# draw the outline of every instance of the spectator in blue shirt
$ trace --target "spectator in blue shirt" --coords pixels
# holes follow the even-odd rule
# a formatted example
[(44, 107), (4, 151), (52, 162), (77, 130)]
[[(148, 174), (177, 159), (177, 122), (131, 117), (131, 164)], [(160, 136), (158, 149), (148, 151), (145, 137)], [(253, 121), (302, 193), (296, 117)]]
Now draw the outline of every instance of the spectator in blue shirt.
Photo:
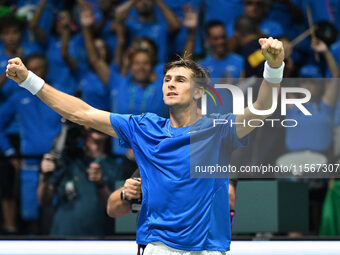
[[(237, 17), (241, 16), (244, 10), (243, 1), (245, 0), (231, 0), (227, 1), (223, 0), (204, 0), (204, 2), (205, 24), (213, 20), (218, 20), (220, 21), (226, 26), (234, 21)], [(227, 35), (230, 36), (232, 35)]]
[(307, 8), (310, 8), (311, 14), (313, 19), (313, 23), (316, 23), (323, 20), (330, 21), (330, 15), (331, 7), (328, 3), (327, 4), (328, 0), (317, 0), (319, 1), (311, 0), (293, 0), (294, 5), (298, 7), (304, 14), (305, 19), (305, 23), (308, 24), (307, 17)]
[(202, 32), (204, 24), (198, 24), (199, 29), (196, 27), (194, 31), (191, 31), (190, 27), (186, 26), (186, 21), (188, 14), (192, 11), (196, 12), (198, 16), (202, 5), (201, 0), (180, 0), (176, 1), (170, 0), (163, 1), (171, 8), (175, 15), (179, 18), (181, 22), (181, 26), (179, 31), (172, 35), (168, 40), (169, 44), (168, 45), (168, 53), (170, 57), (183, 52), (185, 48), (185, 45), (192, 33), (194, 33), (195, 37), (195, 42), (193, 52), (196, 55), (203, 55), (203, 45), (202, 40), (203, 34)]
[[(33, 43), (26, 42), (24, 39), (25, 23), (12, 15), (3, 17), (0, 21), (0, 36), (3, 43), (3, 47), (0, 51), (0, 105), (4, 103), (16, 93), (19, 89), (12, 80), (6, 78), (5, 73), (6, 68), (8, 60), (16, 55), (21, 55), (19, 56), (25, 57), (33, 53), (40, 52), (40, 49), (37, 44)], [(3, 131), (5, 136), (18, 136), (18, 132), (19, 133), (17, 120), (13, 118)]]
[[(308, 89), (311, 93), (311, 101), (305, 105), (312, 115), (308, 116), (303, 115), (295, 106), (288, 109), (287, 112), (287, 118), (298, 120), (299, 125), (293, 128), (286, 129), (286, 148), (290, 151), (310, 150), (325, 153), (330, 147), (332, 143), (333, 125), (334, 112), (339, 91), (339, 85), (336, 79), (332, 79), (326, 84), (320, 84), (320, 80), (314, 79), (322, 77), (320, 69), (314, 65), (307, 65), (301, 68), (299, 76), (303, 78), (300, 83), (300, 87)], [(325, 58), (332, 74), (332, 78), (339, 78), (339, 70), (335, 60), (332, 54), (325, 43), (318, 39), (312, 42), (312, 47), (314, 51), (322, 54)]]
[[(109, 85), (111, 100), (111, 110), (123, 114), (141, 114), (147, 112), (152, 112), (165, 117), (168, 115), (166, 107), (162, 99), (162, 77), (154, 73), (152, 62), (152, 56), (148, 50), (142, 49), (136, 49), (131, 55), (131, 66), (130, 71), (131, 73), (124, 77), (116, 72), (112, 72), (109, 81)], [(121, 155), (125, 154), (126, 149), (119, 145), (118, 140), (113, 140), (114, 149), (114, 153)], [(126, 154), (129, 159), (130, 157)]]
[(93, 5), (93, 8), (95, 12), (96, 18), (96, 22), (95, 22), (93, 27), (92, 28), (95, 34), (99, 35), (99, 36), (105, 40), (107, 44), (110, 51), (111, 52), (113, 52), (116, 47), (117, 41), (116, 33), (115, 28), (115, 23), (114, 10), (118, 5), (121, 1), (119, 0), (101, 0), (99, 1), (93, 1), (96, 2), (94, 7)]
[(244, 73), (245, 77), (250, 77), (252, 76), (261, 77), (263, 72), (265, 58), (263, 56), (257, 46), (257, 41), (260, 36), (261, 38), (261, 33), (255, 20), (245, 16), (243, 16), (238, 18), (235, 22), (235, 33), (234, 37), (230, 41), (230, 47), (242, 56), (245, 62), (244, 69)]
[[(168, 35), (177, 32), (180, 28), (180, 24), (178, 19), (169, 7), (161, 0), (157, 0), (153, 1), (149, 0), (130, 0), (118, 7), (116, 13), (116, 17), (120, 22), (125, 23), (130, 40), (135, 36), (144, 36), (148, 37), (152, 39), (156, 42), (158, 49), (158, 59), (162, 62), (166, 62), (167, 58), (167, 45)], [(155, 9), (156, 6), (160, 8), (166, 22), (164, 24), (163, 18), (157, 17)], [(137, 11), (138, 15), (130, 16), (128, 16), (133, 7), (135, 7)]]
[(201, 62), (202, 65), (208, 69), (212, 78), (227, 78), (233, 82), (237, 82), (242, 75), (244, 67), (244, 62), (243, 58), (239, 55), (231, 52), (228, 49), (226, 32), (223, 23), (216, 21), (210, 21), (206, 27), (206, 39), (209, 49), (210, 54), (203, 60)]
[[(214, 178), (190, 178), (190, 162), (195, 166), (224, 164), (228, 165), (232, 151), (246, 143), (247, 135), (253, 130), (254, 126), (233, 125), (230, 123), (241, 122), (255, 118), (265, 119), (269, 116), (261, 116), (251, 113), (248, 108), (243, 115), (219, 115), (201, 116), (199, 109), (199, 101), (203, 93), (201, 86), (193, 87), (191, 82), (193, 78), (208, 78), (205, 70), (192, 61), (182, 60), (169, 63), (164, 70), (163, 96), (165, 103), (169, 106), (170, 119), (163, 118), (151, 113), (136, 115), (110, 113), (93, 108), (82, 101), (52, 88), (28, 71), (18, 58), (10, 60), (7, 72), (9, 77), (19, 83), (25, 81), (26, 86), (28, 74), (40, 82), (33, 82), (37, 96), (66, 118), (83, 125), (88, 125), (117, 138), (128, 148), (134, 149), (141, 174), (141, 185), (143, 196), (141, 211), (138, 222), (138, 228), (142, 222), (147, 221), (148, 232), (137, 236), (137, 242), (147, 245), (145, 254), (162, 254), (162, 250), (175, 255), (174, 249), (180, 249), (182, 253), (191, 254), (198, 251), (229, 251), (231, 238), (228, 198), (228, 179)], [(263, 80), (256, 104), (258, 110), (266, 110), (272, 103), (272, 87), (278, 87), (282, 76), (284, 54), (281, 42), (276, 40), (263, 38), (259, 42), (268, 63), (267, 72), (273, 68), (277, 68), (280, 73), (274, 81), (267, 77)], [(212, 124), (216, 117), (226, 119), (229, 124), (216, 126)], [(135, 78), (142, 78), (142, 68), (138, 68)], [(194, 138), (195, 149), (191, 150), (190, 138)], [(138, 59), (138, 63), (138, 67), (142, 67), (142, 61)], [(137, 54), (133, 60), (137, 61)]]
[[(254, 20), (262, 33), (268, 36), (275, 37), (280, 36), (284, 34), (284, 32), (280, 24), (276, 21), (267, 17), (271, 7), (271, 0), (244, 0), (244, 10), (243, 15), (250, 18)], [(235, 19), (234, 22), (229, 23), (227, 27), (227, 31), (228, 37), (232, 37), (234, 34), (234, 27)]]
[[(335, 43), (331, 46), (331, 51), (339, 67), (340, 65), (340, 41), (339, 41)], [(340, 126), (340, 97), (339, 95), (336, 108), (335, 117), (335, 124), (336, 126)]]
[[(39, 217), (39, 209), (37, 197), (38, 174), (39, 168), (39, 157), (50, 150), (53, 140), (60, 131), (61, 126), (60, 115), (54, 112), (26, 90), (19, 88), (19, 91), (15, 94), (0, 107), (0, 149), (5, 155), (10, 156), (20, 153), (25, 159), (22, 165), (20, 174), (21, 186), (21, 200), (20, 207), (21, 211), (20, 216), (27, 224), (28, 231), (33, 232), (37, 232), (37, 221)], [(47, 66), (48, 62), (44, 56), (40, 54), (35, 54), (27, 57), (26, 62), (27, 66), (36, 73), (47, 79)], [(5, 135), (4, 131), (8, 125), (14, 118), (18, 119), (20, 142), (20, 152), (16, 152)], [(63, 88), (60, 84), (56, 84), (52, 82), (54, 86), (65, 91), (67, 89)]]
[(95, 49), (95, 41), (91, 32), (88, 27), (93, 23), (93, 16), (85, 10), (82, 12), (82, 20), (83, 32), (87, 49), (89, 61), (95, 73), (101, 81), (103, 86), (108, 86), (111, 95), (110, 102), (110, 107), (111, 109), (121, 113), (130, 113), (139, 114), (148, 111), (154, 112), (159, 114), (162, 116), (166, 116), (166, 109), (164, 104), (160, 98), (162, 93), (161, 86), (162, 77), (154, 72), (154, 68), (156, 61), (154, 54), (155, 50), (152, 46), (141, 48), (132, 48), (132, 52), (129, 56), (130, 60), (129, 69), (126, 75), (124, 76), (119, 73), (114, 65), (110, 64), (109, 58), (104, 58), (100, 52)]
[[(227, 42), (227, 38), (224, 26), (222, 22), (218, 21), (210, 21), (206, 27), (207, 41), (210, 52), (210, 54), (200, 63), (203, 67), (207, 68), (210, 73), (212, 79), (223, 79), (227, 81), (232, 84), (236, 84), (241, 76), (243, 75), (244, 64), (244, 60), (240, 55), (233, 53), (229, 52)], [(208, 104), (208, 112), (209, 108), (213, 107), (209, 112), (223, 112), (225, 113), (232, 112), (232, 104), (233, 102), (231, 93), (229, 91), (221, 90), (220, 96), (222, 101), (222, 105), (218, 107), (223, 109), (216, 109), (213, 105)], [(212, 104), (211, 100), (208, 101)]]
[[(339, 32), (340, 30), (340, 1), (338, 0), (331, 0), (329, 1), (330, 7), (327, 2), (326, 3), (327, 8), (331, 7), (330, 8), (331, 12), (330, 15), (330, 19), (336, 26)], [(340, 37), (339, 38), (340, 40)]]
[(0, 102), (4, 102), (8, 98), (18, 89), (13, 82), (7, 79), (5, 73), (7, 61), (17, 55), (23, 57), (27, 56), (33, 53), (39, 52), (40, 48), (35, 44), (26, 43), (23, 39), (25, 28), (25, 23), (12, 15), (1, 18), (0, 23), (0, 37), (3, 44), (3, 48), (0, 52)]
[(293, 39), (305, 30), (306, 28), (304, 25), (304, 14), (292, 0), (286, 0), (282, 1), (273, 1), (268, 15), (268, 19), (274, 20), (280, 24), (283, 30), (283, 34), (287, 36), (289, 39)]
[[(51, 35), (54, 18), (57, 14), (60, 9), (65, 8), (66, 3), (65, 1), (51, 0), (23, 0), (18, 3), (19, 8), (26, 8), (30, 6), (34, 7), (33, 12), (29, 15), (25, 15), (29, 21), (29, 29), (28, 31), (33, 33), (34, 39), (38, 42), (42, 44), (45, 42), (47, 37)], [(33, 15), (30, 17), (28, 16)]]
[[(67, 10), (60, 10), (55, 17), (52, 28), (52, 32), (50, 36), (43, 37), (45, 41), (41, 42), (45, 50), (45, 53), (49, 62), (49, 72), (47, 76), (49, 80), (58, 81), (62, 83), (67, 83), (71, 84), (75, 89), (76, 85), (73, 74), (76, 72), (78, 66), (77, 60), (70, 54), (69, 47), (72, 35), (76, 31), (75, 25), (72, 20), (71, 13)], [(41, 17), (37, 11), (34, 15), (37, 15), (36, 19), (39, 20)], [(33, 28), (33, 31), (41, 28), (37, 26)]]

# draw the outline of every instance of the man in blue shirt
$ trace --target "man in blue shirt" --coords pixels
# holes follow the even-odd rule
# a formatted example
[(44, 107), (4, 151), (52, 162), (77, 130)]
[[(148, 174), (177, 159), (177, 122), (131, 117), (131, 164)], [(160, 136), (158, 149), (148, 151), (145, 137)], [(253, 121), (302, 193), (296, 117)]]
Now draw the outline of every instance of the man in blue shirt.
[[(243, 139), (255, 128), (248, 125), (235, 125), (235, 122), (246, 122), (251, 119), (264, 119), (269, 116), (253, 114), (247, 107), (243, 115), (221, 115), (201, 116), (199, 102), (203, 93), (202, 85), (196, 84), (191, 87), (191, 81), (195, 78), (208, 79), (206, 71), (190, 60), (181, 60), (169, 63), (164, 69), (163, 92), (163, 100), (169, 108), (170, 119), (162, 118), (154, 114), (132, 115), (115, 114), (95, 109), (78, 99), (54, 89), (33, 73), (28, 71), (19, 58), (10, 60), (6, 73), (9, 77), (38, 96), (45, 103), (71, 121), (97, 129), (119, 139), (122, 145), (133, 148), (141, 173), (143, 200), (138, 225), (143, 221), (144, 231), (138, 231), (137, 243), (147, 244), (145, 255), (156, 254), (181, 254), (187, 251), (202, 251), (206, 254), (224, 254), (229, 250), (231, 237), (228, 198), (228, 179), (204, 178), (190, 178), (190, 167), (208, 163), (209, 165), (228, 164), (232, 150), (244, 144)], [(268, 110), (272, 104), (272, 91), (274, 87), (278, 88), (282, 78), (284, 66), (284, 54), (281, 41), (271, 38), (259, 40), (267, 63), (264, 73), (265, 78), (261, 86), (258, 98), (254, 104), (257, 110)], [(224, 119), (229, 125), (214, 125), (215, 118)]]
[(0, 23), (0, 39), (3, 44), (3, 48), (0, 52), (0, 103), (6, 100), (19, 89), (14, 84), (12, 80), (6, 79), (5, 72), (7, 63), (10, 58), (17, 56), (24, 57), (41, 51), (37, 44), (28, 42), (24, 40), (24, 34), (25, 24), (20, 20), (14, 16), (11, 15), (1, 18)]
[[(167, 43), (168, 35), (178, 32), (180, 28), (180, 22), (176, 16), (163, 0), (157, 0), (153, 1), (149, 0), (128, 0), (116, 9), (117, 19), (120, 22), (125, 23), (130, 40), (136, 36), (144, 36), (154, 40), (157, 45), (158, 51), (158, 60), (161, 62), (166, 62), (168, 54), (167, 51)], [(160, 10), (160, 12), (155, 11), (157, 6)], [(157, 15), (161, 13), (163, 15)]]
[[(243, 75), (244, 63), (244, 59), (239, 55), (234, 53), (228, 52), (227, 43), (227, 38), (225, 28), (223, 23), (217, 20), (213, 20), (208, 23), (206, 27), (207, 41), (209, 48), (211, 52), (209, 56), (202, 60), (200, 64), (208, 69), (210, 73), (211, 78), (221, 79), (225, 79), (231, 84), (236, 84), (241, 76)], [(232, 106), (233, 102), (231, 93), (228, 90), (220, 94), (223, 103), (221, 111), (217, 108), (215, 112), (222, 112), (227, 113), (232, 111)], [(208, 108), (216, 106), (208, 104)]]
[(300, 87), (308, 89), (311, 93), (311, 101), (305, 106), (312, 114), (312, 116), (301, 115), (295, 106), (287, 109), (287, 118), (296, 119), (299, 123), (298, 127), (287, 129), (286, 134), (286, 146), (289, 151), (293, 151), (310, 150), (324, 153), (331, 148), (333, 135), (334, 114), (339, 92), (339, 85), (336, 78), (339, 77), (339, 69), (335, 59), (331, 51), (324, 42), (318, 39), (312, 40), (312, 48), (314, 51), (323, 55), (330, 70), (333, 79), (327, 80), (327, 84), (323, 84), (326, 82), (316, 78), (322, 78), (321, 72), (318, 66), (314, 65), (306, 65), (301, 68), (299, 75), (301, 78), (305, 78), (300, 83)]
[[(271, 6), (271, 0), (244, 0), (244, 10), (243, 15), (254, 20), (254, 21), (258, 26), (261, 32), (266, 35), (275, 37), (280, 36), (284, 34), (282, 27), (276, 20), (268, 18), (268, 14), (270, 10)], [(226, 26), (228, 36), (231, 37), (234, 35), (234, 30), (236, 18)]]
[[(61, 116), (49, 108), (38, 99), (22, 88), (18, 88), (18, 92), (10, 97), (0, 108), (0, 150), (7, 156), (12, 156), (16, 154), (21, 154), (25, 159), (22, 165), (20, 174), (21, 184), (21, 207), (20, 205), (21, 212), (20, 216), (26, 222), (28, 222), (28, 231), (33, 232), (37, 231), (36, 221), (39, 216), (39, 209), (37, 196), (37, 192), (39, 165), (39, 157), (50, 150), (53, 140), (60, 131), (61, 125)], [(26, 63), (29, 68), (40, 75), (45, 78), (47, 74), (47, 60), (42, 54), (34, 54), (27, 57)], [(17, 118), (20, 138), (20, 152), (15, 152), (4, 131), (13, 120)], [(66, 92), (69, 88), (62, 88), (59, 83), (52, 81), (54, 86)], [(67, 87), (68, 84), (61, 84)]]

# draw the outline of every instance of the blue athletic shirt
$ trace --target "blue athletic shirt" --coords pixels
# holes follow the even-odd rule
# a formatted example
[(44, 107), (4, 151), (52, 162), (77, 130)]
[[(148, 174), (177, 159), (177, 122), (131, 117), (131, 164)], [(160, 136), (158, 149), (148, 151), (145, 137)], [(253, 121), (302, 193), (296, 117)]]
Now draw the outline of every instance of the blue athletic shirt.
[(142, 244), (159, 241), (173, 248), (184, 250), (210, 250), (229, 251), (231, 235), (228, 195), (229, 178), (190, 178), (190, 166), (205, 164), (204, 160), (209, 159), (209, 164), (229, 164), (231, 154), (234, 149), (243, 145), (247, 142), (247, 138), (237, 139), (235, 128), (228, 125), (217, 125), (213, 128), (213, 118), (235, 121), (235, 115), (215, 115), (205, 116), (189, 127), (177, 128), (171, 128), (169, 119), (163, 118), (151, 113), (140, 115), (124, 115), (111, 113), (110, 117), (112, 126), (120, 139), (120, 143), (126, 147), (134, 150), (135, 157), (140, 170), (142, 185), (143, 201), (137, 225), (137, 243)]
[(324, 151), (330, 148), (332, 144), (333, 134), (333, 124), (334, 117), (335, 107), (330, 106), (321, 101), (319, 104), (315, 102), (303, 105), (307, 108), (307, 110), (311, 112), (312, 116), (306, 116), (295, 106), (287, 109), (287, 119), (295, 119), (299, 124), (295, 127), (286, 129), (286, 136), (285, 140), (286, 146), (289, 151), (309, 150), (318, 151)]
[[(200, 62), (201, 65), (209, 70), (211, 79), (219, 79), (214, 83), (223, 83), (221, 79), (227, 79), (229, 83), (234, 84), (238, 82), (244, 68), (245, 63), (243, 57), (237, 54), (231, 53), (222, 59), (216, 59), (211, 55), (207, 57)], [(207, 112), (210, 113), (214, 112), (217, 113), (227, 113), (232, 112), (233, 106), (233, 100), (232, 95), (230, 91), (225, 89), (217, 89), (217, 94), (218, 92), (222, 102), (221, 106), (219, 102), (216, 106), (208, 96), (207, 106), (208, 108)]]

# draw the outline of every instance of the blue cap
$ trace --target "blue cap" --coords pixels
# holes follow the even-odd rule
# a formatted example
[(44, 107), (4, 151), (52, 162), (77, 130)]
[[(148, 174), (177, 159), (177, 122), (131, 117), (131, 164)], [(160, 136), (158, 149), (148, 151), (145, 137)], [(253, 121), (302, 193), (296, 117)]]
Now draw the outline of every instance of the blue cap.
[(309, 64), (302, 67), (299, 72), (299, 77), (303, 77), (308, 78), (306, 77), (317, 78), (322, 78), (322, 75), (320, 70), (318, 66), (310, 64)]

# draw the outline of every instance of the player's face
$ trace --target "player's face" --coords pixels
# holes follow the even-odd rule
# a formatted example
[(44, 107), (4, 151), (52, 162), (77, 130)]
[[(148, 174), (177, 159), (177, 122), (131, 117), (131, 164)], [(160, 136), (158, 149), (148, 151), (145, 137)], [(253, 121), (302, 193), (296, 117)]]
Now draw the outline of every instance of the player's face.
[(146, 53), (142, 52), (135, 54), (132, 60), (131, 67), (131, 73), (133, 78), (136, 82), (143, 83), (149, 82), (150, 80), (153, 68), (152, 67), (152, 62), (149, 55)]
[(227, 43), (225, 30), (224, 27), (220, 26), (216, 26), (211, 28), (210, 27), (209, 32), (208, 41), (213, 52), (218, 55), (222, 55), (226, 53), (226, 43)]
[(192, 71), (190, 69), (183, 67), (176, 67), (171, 69), (165, 74), (163, 82), (163, 99), (165, 104), (170, 107), (175, 106), (183, 106), (185, 107), (190, 105), (193, 101), (194, 88), (191, 84)]

